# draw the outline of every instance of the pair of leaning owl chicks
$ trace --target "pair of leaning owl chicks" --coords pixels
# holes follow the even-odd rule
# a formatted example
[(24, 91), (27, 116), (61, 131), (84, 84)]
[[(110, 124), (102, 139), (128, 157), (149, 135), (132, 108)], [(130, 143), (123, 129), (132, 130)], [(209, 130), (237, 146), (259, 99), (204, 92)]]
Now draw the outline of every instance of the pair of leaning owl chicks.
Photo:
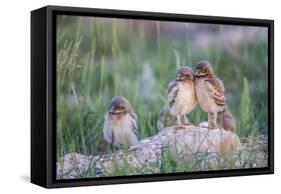
[[(212, 129), (219, 127), (227, 130), (234, 131), (236, 127), (235, 120), (229, 111), (226, 102), (224, 94), (224, 87), (222, 82), (215, 74), (213, 68), (209, 62), (205, 61), (200, 61), (196, 66), (196, 71), (194, 76), (191, 68), (187, 67), (183, 67), (179, 68), (176, 75), (176, 79), (170, 82), (168, 88), (168, 94), (169, 110), (171, 114), (177, 118), (178, 125), (176, 129), (183, 128), (185, 124), (188, 124), (185, 115), (189, 114), (196, 106), (198, 101), (201, 108), (208, 113), (208, 128)], [(104, 138), (107, 142), (112, 144), (117, 147), (125, 145), (135, 145), (138, 141), (137, 115), (126, 98), (120, 96), (118, 97), (114, 97), (110, 103), (109, 110), (105, 115), (103, 132)]]
[(184, 128), (184, 124), (189, 124), (185, 116), (186, 115), (193, 111), (197, 104), (198, 103), (203, 110), (208, 113), (208, 129), (221, 128), (234, 132), (236, 128), (236, 123), (234, 118), (228, 109), (224, 93), (225, 93), (224, 85), (221, 80), (217, 77), (211, 64), (207, 61), (201, 61), (196, 64), (196, 70), (194, 74), (190, 67), (183, 67), (179, 68), (176, 75), (176, 79), (170, 82), (168, 88), (168, 94), (169, 110), (172, 116), (176, 116), (178, 125), (177, 128)]

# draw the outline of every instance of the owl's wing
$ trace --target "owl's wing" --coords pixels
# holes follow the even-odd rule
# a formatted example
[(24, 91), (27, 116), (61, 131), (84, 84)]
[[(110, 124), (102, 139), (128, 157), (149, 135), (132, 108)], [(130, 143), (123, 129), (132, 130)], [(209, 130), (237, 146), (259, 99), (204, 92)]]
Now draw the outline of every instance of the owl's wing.
[(139, 135), (137, 124), (137, 114), (136, 113), (132, 111), (130, 114), (131, 119), (132, 118), (131, 122), (132, 122), (133, 131), (136, 136), (140, 136)]
[(206, 90), (210, 98), (212, 98), (218, 106), (225, 106), (226, 104), (225, 95), (224, 97), (224, 92), (225, 90), (222, 82), (217, 78), (210, 78), (205, 81), (205, 84)]
[(179, 89), (178, 87), (178, 83), (175, 81), (171, 81), (168, 86), (168, 101), (170, 109), (173, 105), (174, 105), (175, 101), (176, 96), (177, 97)]
[(109, 143), (114, 143), (114, 139), (113, 132), (111, 129), (110, 125), (108, 121), (109, 117), (108, 119), (108, 113), (106, 113), (104, 117), (104, 121), (103, 132), (104, 139)]

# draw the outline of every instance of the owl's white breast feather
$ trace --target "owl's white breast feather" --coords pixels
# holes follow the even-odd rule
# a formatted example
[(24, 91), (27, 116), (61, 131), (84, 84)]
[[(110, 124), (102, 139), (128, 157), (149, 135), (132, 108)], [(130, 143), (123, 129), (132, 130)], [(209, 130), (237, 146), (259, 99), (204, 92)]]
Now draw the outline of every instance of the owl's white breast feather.
[[(178, 115), (182, 115), (190, 113), (194, 108), (196, 105), (196, 96), (195, 92), (194, 83), (190, 81), (185, 81), (187, 82), (179, 82), (176, 87), (173, 88), (168, 97), (169, 99), (173, 98), (174, 102), (173, 106), (170, 107), (170, 111), (172, 115), (176, 116)], [(176, 92), (177, 90), (177, 95), (175, 95), (172, 93)]]
[(103, 133), (105, 139), (108, 143), (112, 143), (116, 146), (125, 145), (133, 145), (137, 143), (138, 139), (135, 133), (134, 132), (134, 126), (136, 126), (136, 122), (129, 114), (121, 115), (111, 115), (108, 113), (106, 113), (105, 118)]

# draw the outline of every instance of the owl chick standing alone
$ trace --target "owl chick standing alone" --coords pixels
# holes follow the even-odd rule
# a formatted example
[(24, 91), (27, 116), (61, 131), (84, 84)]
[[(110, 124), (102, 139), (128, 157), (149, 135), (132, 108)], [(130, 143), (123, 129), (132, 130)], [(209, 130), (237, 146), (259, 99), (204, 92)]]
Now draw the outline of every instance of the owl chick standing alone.
[(137, 116), (129, 102), (126, 98), (120, 96), (118, 97), (114, 97), (111, 102), (109, 106), (109, 111), (105, 114), (104, 119), (103, 135), (105, 140), (109, 143), (110, 143), (119, 148), (122, 146), (128, 146), (136, 144), (138, 142), (137, 131), (138, 131), (137, 124)]
[(184, 67), (179, 68), (176, 74), (176, 79), (170, 82), (168, 86), (168, 100), (170, 113), (174, 116), (176, 116), (178, 125), (177, 129), (183, 128), (183, 125), (188, 123), (187, 122), (185, 115), (190, 113), (195, 107), (197, 103), (196, 95), (195, 91), (194, 82), (194, 78), (193, 73), (191, 68), (186, 66)]
[[(224, 125), (221, 123), (223, 120), (223, 113), (226, 107), (226, 102), (224, 94), (225, 91), (224, 86), (222, 82), (215, 74), (212, 65), (207, 61), (201, 61), (196, 64), (195, 80), (195, 88), (198, 101), (199, 104), (202, 109), (206, 112), (208, 112), (208, 128), (213, 129)], [(219, 123), (216, 122), (219, 121)]]

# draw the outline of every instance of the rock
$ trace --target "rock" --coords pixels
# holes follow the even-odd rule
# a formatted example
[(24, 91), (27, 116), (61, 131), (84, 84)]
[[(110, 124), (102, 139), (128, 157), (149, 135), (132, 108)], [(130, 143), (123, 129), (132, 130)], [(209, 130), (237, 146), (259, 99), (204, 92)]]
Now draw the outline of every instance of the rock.
[(268, 165), (268, 136), (266, 135), (260, 135), (255, 137), (251, 136), (250, 136), (246, 138), (241, 138), (242, 145), (239, 154), (240, 161), (239, 159), (240, 164), (238, 164), (246, 168), (250, 168), (267, 167)]
[[(177, 130), (172, 127), (162, 129), (159, 133), (154, 136), (146, 138), (140, 141), (135, 146), (131, 146), (128, 150), (120, 150), (111, 154), (92, 156), (87, 156), (76, 153), (69, 153), (57, 161), (57, 179), (87, 177), (96, 176), (94, 177), (124, 175), (160, 173), (164, 172), (209, 170), (216, 169), (239, 168), (243, 168), (244, 163), (247, 159), (247, 150), (241, 151), (244, 145), (241, 146), (239, 137), (234, 133), (220, 129), (213, 129), (211, 130), (201, 126), (188, 126), (183, 129)], [(242, 154), (244, 158), (241, 158)]]

